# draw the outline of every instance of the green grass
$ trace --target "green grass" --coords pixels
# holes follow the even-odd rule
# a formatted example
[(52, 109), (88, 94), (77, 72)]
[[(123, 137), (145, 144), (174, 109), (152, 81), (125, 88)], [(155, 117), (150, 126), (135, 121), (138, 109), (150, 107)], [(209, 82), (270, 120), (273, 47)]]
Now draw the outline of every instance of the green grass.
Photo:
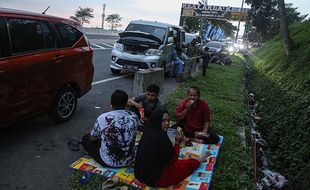
[[(244, 60), (240, 57), (234, 56), (232, 65), (226, 66), (211, 64), (207, 71), (207, 77), (203, 77), (201, 74), (192, 80), (188, 80), (181, 84), (178, 89), (167, 97), (166, 107), (173, 119), (174, 120), (175, 107), (180, 100), (186, 97), (188, 87), (194, 85), (199, 87), (202, 95), (201, 98), (207, 101), (211, 109), (211, 127), (212, 131), (220, 135), (224, 136), (224, 143), (220, 152), (219, 156), (212, 180), (212, 189), (219, 190), (239, 190), (246, 186), (249, 189), (253, 189), (252, 157), (248, 146), (243, 146), (241, 142), (245, 140), (240, 136), (240, 132), (244, 132), (244, 128), (247, 128), (248, 120), (249, 116), (247, 110), (246, 103), (246, 97), (247, 93), (245, 88), (244, 79)], [(71, 180), (72, 188), (81, 190), (88, 189), (98, 189), (99, 185), (105, 180), (101, 177), (95, 176), (89, 184), (82, 186), (78, 183), (80, 172), (75, 172)]]

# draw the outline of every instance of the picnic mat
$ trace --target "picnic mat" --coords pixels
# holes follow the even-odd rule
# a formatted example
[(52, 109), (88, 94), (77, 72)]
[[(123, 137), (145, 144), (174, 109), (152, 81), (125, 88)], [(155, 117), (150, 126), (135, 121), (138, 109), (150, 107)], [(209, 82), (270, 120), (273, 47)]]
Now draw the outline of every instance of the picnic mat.
[[(220, 148), (223, 142), (223, 138), (224, 137), (220, 136), (220, 142), (214, 145), (200, 144), (193, 142), (193, 146), (189, 147), (181, 145), (179, 159), (195, 158), (199, 158), (205, 152), (209, 152), (210, 156), (206, 160), (205, 162), (201, 164), (199, 168), (194, 171), (194, 173), (179, 184), (165, 188), (156, 188), (147, 186), (138, 181), (134, 176), (134, 167), (132, 166), (124, 168), (112, 168), (104, 167), (99, 164), (91, 158), (89, 156), (85, 156), (79, 159), (70, 165), (71, 168), (92, 173), (95, 173), (109, 178), (118, 177), (120, 181), (124, 182), (137, 188), (144, 190), (154, 189), (179, 190), (205, 190), (209, 189), (213, 172), (219, 153)], [(169, 129), (168, 132), (171, 141), (174, 141), (175, 129)], [(140, 139), (141, 139), (142, 133), (138, 131), (136, 141), (136, 145), (138, 144)]]

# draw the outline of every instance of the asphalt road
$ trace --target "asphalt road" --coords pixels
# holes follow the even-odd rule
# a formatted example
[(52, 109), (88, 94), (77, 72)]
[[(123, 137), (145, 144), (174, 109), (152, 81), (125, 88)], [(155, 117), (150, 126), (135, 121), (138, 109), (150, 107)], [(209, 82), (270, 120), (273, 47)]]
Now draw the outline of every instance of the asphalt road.
[[(67, 144), (70, 138), (76, 139), (80, 139), (84, 133), (89, 132), (98, 115), (108, 110), (110, 94), (116, 89), (122, 89), (132, 96), (133, 81), (134, 75), (127, 73), (116, 76), (111, 73), (109, 67), (111, 51), (115, 38), (113, 39), (91, 39), (90, 41), (94, 50), (94, 62), (95, 72), (93, 82), (92, 90), (78, 100), (78, 106), (72, 119), (65, 123), (59, 124), (55, 124), (49, 120), (47, 116), (43, 115), (31, 119), (25, 120), (8, 127), (0, 129), (0, 190), (22, 189), (41, 190), (60, 190), (69, 188), (69, 178), (72, 171), (68, 166), (84, 154), (83, 150), (77, 151), (73, 151), (68, 148)], [(174, 80), (166, 77), (163, 98), (174, 89), (176, 88), (177, 84)]]

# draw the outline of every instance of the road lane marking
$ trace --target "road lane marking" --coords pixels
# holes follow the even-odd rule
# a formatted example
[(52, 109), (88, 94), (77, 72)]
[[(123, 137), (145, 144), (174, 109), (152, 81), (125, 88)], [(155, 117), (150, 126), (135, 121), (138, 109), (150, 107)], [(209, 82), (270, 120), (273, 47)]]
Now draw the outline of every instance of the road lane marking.
[(104, 49), (108, 49), (106, 48), (101, 46), (93, 43), (92, 45), (93, 45), (99, 48)]
[(112, 48), (115, 46), (102, 42), (102, 44)]
[(134, 74), (132, 73), (128, 73), (130, 74), (122, 75), (123, 76), (114, 77), (110, 78), (97, 81), (93, 82), (92, 84), (93, 86), (99, 84), (115, 80), (126, 77)]

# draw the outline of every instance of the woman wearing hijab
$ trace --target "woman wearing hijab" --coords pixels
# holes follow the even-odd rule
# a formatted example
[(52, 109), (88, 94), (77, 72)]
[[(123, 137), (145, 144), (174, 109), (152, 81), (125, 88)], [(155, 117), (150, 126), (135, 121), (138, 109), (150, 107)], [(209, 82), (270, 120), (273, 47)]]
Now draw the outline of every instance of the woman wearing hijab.
[(152, 113), (149, 122), (148, 127), (146, 127), (139, 144), (135, 161), (135, 171), (134, 169), (135, 176), (139, 181), (148, 185), (148, 186), (165, 187), (177, 184), (182, 181), (194, 172), (194, 170), (198, 168), (201, 162), (195, 159), (179, 160), (180, 143), (184, 140), (184, 137), (177, 133), (175, 140), (175, 145), (173, 146), (167, 134), (167, 130), (169, 126), (170, 121), (169, 116), (167, 112), (161, 109), (155, 109)]

